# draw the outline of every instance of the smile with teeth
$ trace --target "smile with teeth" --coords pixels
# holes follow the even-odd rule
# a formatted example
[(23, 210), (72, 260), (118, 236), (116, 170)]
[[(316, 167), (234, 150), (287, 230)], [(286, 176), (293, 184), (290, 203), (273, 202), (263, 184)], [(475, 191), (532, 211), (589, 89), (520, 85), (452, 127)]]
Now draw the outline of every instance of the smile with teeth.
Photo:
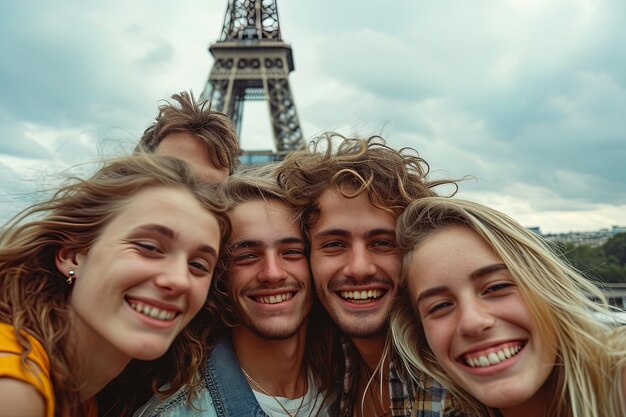
[(377, 289), (372, 290), (352, 291), (342, 291), (339, 293), (341, 298), (357, 304), (361, 303), (366, 303), (374, 301), (380, 298), (385, 294), (385, 290)]
[(505, 347), (497, 351), (491, 352), (486, 355), (482, 355), (475, 357), (466, 355), (462, 358), (464, 362), (471, 367), (486, 367), (498, 364), (511, 358), (517, 355), (521, 350), (523, 346), (520, 342), (519, 344), (514, 345)]
[(257, 302), (267, 304), (274, 304), (286, 301), (292, 298), (293, 297), (293, 293), (289, 292), (287, 293), (278, 294), (267, 296), (263, 296), (253, 297), (253, 299)]
[(141, 314), (145, 315), (151, 318), (163, 321), (167, 321), (171, 320), (176, 317), (178, 313), (174, 311), (160, 309), (156, 307), (134, 300), (128, 302), (132, 309), (136, 311)]

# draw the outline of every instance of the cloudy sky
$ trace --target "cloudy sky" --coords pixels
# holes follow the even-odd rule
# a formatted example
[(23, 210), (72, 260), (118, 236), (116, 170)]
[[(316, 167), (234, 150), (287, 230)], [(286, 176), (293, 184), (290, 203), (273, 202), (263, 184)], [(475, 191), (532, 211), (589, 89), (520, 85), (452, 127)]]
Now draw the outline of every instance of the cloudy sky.
[[(293, 46), (296, 70), (289, 78), (306, 138), (327, 130), (366, 135), (381, 132), (393, 147), (412, 146), (430, 163), (434, 177), (476, 176), (477, 180), (462, 182), (460, 196), (496, 206), (528, 226), (540, 226), (544, 233), (626, 226), (626, 3), (622, 0), (503, 0), (445, 1), (393, 0), (378, 2), (318, 0), (314, 2), (278, 0), (279, 16), (284, 40)], [(220, 35), (227, 0), (190, 0), (178, 2), (155, 0), (88, 2), (75, 0), (37, 1), (1, 1), (0, 7), (0, 220), (5, 220), (19, 208), (41, 196), (36, 190), (48, 188), (69, 172), (88, 170), (88, 161), (129, 151), (155, 115), (159, 100), (183, 89), (201, 93), (213, 61), (206, 47)], [(250, 150), (272, 147), (266, 103), (251, 103), (244, 108), (243, 145)]]

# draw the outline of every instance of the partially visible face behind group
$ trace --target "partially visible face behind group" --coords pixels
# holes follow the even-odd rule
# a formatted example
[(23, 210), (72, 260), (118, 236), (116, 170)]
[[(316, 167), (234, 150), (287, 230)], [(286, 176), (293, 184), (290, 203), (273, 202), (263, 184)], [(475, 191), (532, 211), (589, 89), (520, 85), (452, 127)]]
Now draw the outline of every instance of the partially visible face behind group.
[(224, 180), (229, 174), (229, 169), (226, 167), (217, 168), (209, 157), (206, 145), (202, 140), (196, 137), (191, 132), (176, 132), (166, 135), (155, 149), (155, 154), (174, 157), (181, 159), (188, 163), (197, 175), (205, 181), (211, 184), (218, 184)]
[(502, 260), (476, 232), (464, 226), (449, 226), (432, 233), (413, 250), (411, 263), (408, 272), (408, 287), (415, 310), (424, 330), (430, 348), (449, 377), (484, 404), (501, 410), (514, 409), (529, 411), (541, 406), (547, 398), (547, 382), (555, 364), (554, 342), (542, 336), (514, 280)]
[(215, 216), (207, 210), (187, 191), (177, 188), (157, 186), (143, 189), (125, 201), (118, 213), (100, 232), (96, 240), (86, 253), (77, 253), (62, 248), (57, 255), (57, 267), (67, 275), (70, 269), (74, 269), (77, 277), (70, 298), (70, 307), (75, 319), (75, 330), (83, 343), (121, 358), (151, 360), (163, 355), (178, 334), (204, 305), (216, 263), (220, 245), (220, 228)]

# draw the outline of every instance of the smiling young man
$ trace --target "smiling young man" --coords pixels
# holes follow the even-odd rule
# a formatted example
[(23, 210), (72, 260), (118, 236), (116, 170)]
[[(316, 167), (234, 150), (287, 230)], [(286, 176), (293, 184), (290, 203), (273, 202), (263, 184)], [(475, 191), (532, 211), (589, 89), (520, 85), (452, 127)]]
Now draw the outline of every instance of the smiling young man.
[(211, 110), (208, 102), (197, 102), (192, 93), (182, 92), (171, 96), (178, 105), (167, 102), (159, 107), (159, 112), (154, 123), (147, 128), (141, 138), (136, 150), (140, 150), (162, 155), (177, 157), (188, 163), (200, 177), (212, 184), (218, 184), (235, 171), (241, 151), (235, 129), (230, 119), (226, 114)]
[(331, 366), (331, 345), (321, 317), (312, 310), (314, 299), (306, 250), (307, 245), (291, 207), (284, 202), (284, 197), (269, 169), (262, 168), (228, 178), (221, 188), (234, 207), (230, 213), (232, 231), (223, 263), (224, 271), (216, 280), (210, 300), (221, 314), (224, 325), (219, 339), (211, 351), (204, 371), (204, 385), (192, 397), (192, 405), (185, 401), (189, 394), (183, 390), (171, 396), (161, 403), (155, 398), (135, 416), (202, 416), (206, 417), (277, 416), (291, 417), (300, 416), (332, 417), (336, 415), (335, 394), (331, 384), (336, 372)]
[(411, 148), (397, 151), (387, 147), (381, 137), (365, 139), (347, 139), (337, 134), (325, 134), (307, 149), (289, 155), (279, 168), (279, 182), (302, 221), (303, 233), (308, 234), (311, 243), (310, 260), (317, 295), (330, 316), (344, 334), (345, 368), (344, 390), (341, 400), (342, 417), (405, 416), (441, 416), (444, 406), (445, 392), (439, 385), (424, 377), (422, 389), (414, 386), (405, 378), (393, 352), (385, 353), (388, 330), (387, 319), (397, 288), (401, 267), (401, 255), (395, 244), (396, 218), (413, 199), (435, 195), (433, 187), (450, 181), (427, 181), (428, 166)]

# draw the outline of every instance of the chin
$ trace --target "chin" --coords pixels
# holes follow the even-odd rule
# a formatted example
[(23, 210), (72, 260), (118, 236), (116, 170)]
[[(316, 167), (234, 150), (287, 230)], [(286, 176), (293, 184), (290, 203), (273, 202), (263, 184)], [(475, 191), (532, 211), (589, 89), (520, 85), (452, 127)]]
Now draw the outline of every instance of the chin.
[(163, 346), (162, 344), (154, 343), (150, 343), (139, 347), (135, 347), (130, 351), (132, 359), (147, 361), (155, 360), (159, 358), (165, 354), (171, 345)]
[(491, 408), (505, 409), (518, 406), (531, 398), (533, 396), (525, 393), (505, 391), (499, 392), (493, 390), (486, 394), (484, 392), (473, 394), (479, 401)]

